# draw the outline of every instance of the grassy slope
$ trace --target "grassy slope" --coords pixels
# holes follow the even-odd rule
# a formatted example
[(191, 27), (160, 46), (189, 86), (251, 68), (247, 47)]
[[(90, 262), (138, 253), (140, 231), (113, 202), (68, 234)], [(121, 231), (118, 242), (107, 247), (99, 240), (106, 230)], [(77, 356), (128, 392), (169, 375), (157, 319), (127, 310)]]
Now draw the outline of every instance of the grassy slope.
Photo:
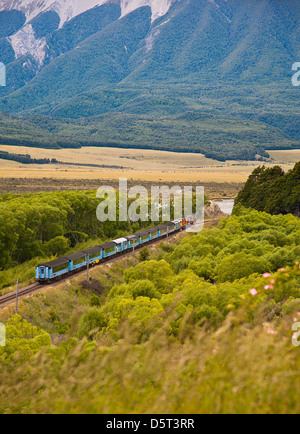
[[(98, 298), (82, 288), (78, 282), (71, 282), (20, 303), (20, 317), (12, 316), (13, 310), (1, 311), (0, 319), (7, 324), (8, 346), (2, 352), (0, 376), (0, 412), (5, 413), (208, 413), (299, 413), (299, 365), (298, 348), (291, 346), (292, 324), (299, 319), (300, 276), (299, 263), (264, 277), (258, 273), (250, 276), (240, 267), (235, 271), (246, 273), (242, 279), (233, 281), (233, 275), (227, 280), (210, 283), (199, 277), (202, 271), (194, 265), (201, 252), (213, 261), (220, 253), (229, 259), (228, 251), (220, 252), (218, 248), (222, 239), (229, 250), (236, 249), (239, 243), (257, 256), (258, 244), (253, 243), (253, 236), (269, 251), (265, 236), (269, 233), (269, 242), (281, 243), (288, 236), (289, 242), (299, 234), (298, 220), (291, 216), (271, 216), (253, 211), (230, 219), (218, 229), (207, 230), (195, 237), (186, 237), (177, 245), (163, 245), (152, 253), (152, 261), (138, 264), (135, 268), (129, 268), (126, 259), (120, 263), (96, 269), (93, 276), (100, 284)], [(177, 269), (177, 257), (185, 269)], [(253, 287), (257, 292), (256, 296), (249, 293)], [(187, 270), (187, 257), (191, 263)], [(49, 333), (55, 343), (51, 345)], [(193, 244), (194, 250), (186, 249)], [(87, 341), (82, 336), (90, 336)]]

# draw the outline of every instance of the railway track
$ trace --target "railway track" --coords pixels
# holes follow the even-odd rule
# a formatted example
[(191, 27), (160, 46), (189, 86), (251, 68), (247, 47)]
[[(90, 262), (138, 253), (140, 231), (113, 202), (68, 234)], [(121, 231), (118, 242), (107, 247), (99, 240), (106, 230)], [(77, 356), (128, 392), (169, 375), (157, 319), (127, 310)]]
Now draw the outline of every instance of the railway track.
[(17, 295), (17, 291), (7, 294), (1, 297), (0, 298), (0, 307), (4, 306), (11, 303), (12, 302), (16, 301), (17, 297), (20, 298), (25, 297), (23, 296), (28, 295), (41, 288), (41, 285), (38, 283), (36, 283), (19, 290)]
[[(58, 285), (67, 280), (73, 276), (65, 276), (67, 277), (60, 279), (62, 280), (52, 282), (49, 284), (42, 285), (38, 283), (35, 283), (28, 286), (19, 290), (17, 295), (17, 291), (12, 292), (0, 297), (0, 309), (6, 307), (10, 304), (15, 303), (17, 299), (21, 299), (34, 293), (39, 290)], [(120, 256), (115, 257), (107, 260), (98, 265), (112, 263), (118, 260), (127, 256), (132, 255), (132, 250)], [(204, 224), (214, 223), (218, 223), (221, 219), (216, 219), (214, 220), (208, 220), (204, 221)], [(86, 269), (79, 271), (73, 275), (74, 277), (86, 273)], [(154, 240), (146, 245), (152, 245), (162, 241), (162, 237), (161, 239)], [(179, 234), (177, 232), (173, 234), (169, 234), (170, 238)], [(140, 245), (142, 246), (137, 246), (136, 251), (145, 246), (145, 245)]]

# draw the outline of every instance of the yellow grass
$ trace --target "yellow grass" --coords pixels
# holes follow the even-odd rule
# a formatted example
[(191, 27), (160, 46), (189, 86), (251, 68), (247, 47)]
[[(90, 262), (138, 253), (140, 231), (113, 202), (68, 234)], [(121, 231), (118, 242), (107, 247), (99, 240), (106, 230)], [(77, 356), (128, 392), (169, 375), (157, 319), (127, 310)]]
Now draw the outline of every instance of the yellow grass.
[[(210, 159), (205, 158), (202, 154), (175, 153), (160, 151), (87, 147), (80, 149), (70, 149), (52, 150), (11, 146), (0, 145), (0, 150), (20, 154), (30, 154), (32, 158), (55, 158), (59, 161), (79, 164), (93, 164), (117, 167), (121, 168), (107, 168), (87, 167), (68, 165), (25, 165), (15, 162), (0, 159), (0, 178), (32, 178), (39, 179), (43, 178), (68, 179), (85, 179), (114, 180), (124, 177), (137, 181), (159, 182), (245, 182), (252, 171), (260, 163), (256, 162), (237, 162), (230, 161), (223, 163)], [(287, 161), (282, 165), (285, 170), (292, 168), (292, 162)], [(293, 158), (297, 158), (296, 153), (300, 151), (295, 151)], [(279, 153), (288, 151), (275, 151)]]
[(268, 151), (269, 154), (272, 159), (277, 162), (288, 163), (296, 163), (300, 161), (300, 148), (296, 150), (274, 151)]

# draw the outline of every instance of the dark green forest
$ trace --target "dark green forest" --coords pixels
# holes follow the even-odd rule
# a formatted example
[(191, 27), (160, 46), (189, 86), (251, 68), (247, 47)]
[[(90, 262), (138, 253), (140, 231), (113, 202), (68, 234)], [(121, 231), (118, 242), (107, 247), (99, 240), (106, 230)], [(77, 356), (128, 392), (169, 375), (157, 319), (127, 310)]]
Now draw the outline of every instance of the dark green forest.
[(236, 207), (239, 204), (245, 207), (267, 212), (273, 214), (286, 214), (290, 213), (300, 217), (300, 162), (298, 162), (293, 169), (286, 174), (279, 165), (271, 168), (266, 168), (265, 166), (261, 166), (254, 170), (244, 187), (240, 192), (235, 202)]

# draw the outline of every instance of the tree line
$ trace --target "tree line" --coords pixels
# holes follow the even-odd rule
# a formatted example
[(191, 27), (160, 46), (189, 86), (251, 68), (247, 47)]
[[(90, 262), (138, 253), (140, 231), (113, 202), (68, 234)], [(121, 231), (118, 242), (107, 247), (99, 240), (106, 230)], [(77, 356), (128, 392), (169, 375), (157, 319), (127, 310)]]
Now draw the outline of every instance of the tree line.
[(113, 239), (122, 234), (136, 232), (142, 227), (142, 223), (120, 222), (111, 222), (101, 223), (97, 220), (96, 211), (99, 202), (94, 191), (59, 192), (16, 195), (18, 194), (5, 194), (0, 196), (0, 269), (7, 269), (37, 257), (63, 256), (69, 250), (89, 239), (97, 239), (97, 244), (102, 240)]
[(46, 158), (40, 159), (33, 158), (28, 154), (14, 154), (3, 151), (0, 151), (0, 159), (15, 161), (19, 162), (23, 164), (55, 164), (59, 162), (54, 158), (50, 160), (50, 159)]
[(300, 162), (298, 162), (293, 169), (286, 173), (283, 170), (280, 166), (275, 166), (271, 168), (267, 168), (264, 166), (260, 166), (253, 171), (244, 187), (240, 192), (235, 202), (236, 205), (240, 204), (245, 207), (267, 212), (271, 214), (286, 214), (290, 213), (300, 217)]

